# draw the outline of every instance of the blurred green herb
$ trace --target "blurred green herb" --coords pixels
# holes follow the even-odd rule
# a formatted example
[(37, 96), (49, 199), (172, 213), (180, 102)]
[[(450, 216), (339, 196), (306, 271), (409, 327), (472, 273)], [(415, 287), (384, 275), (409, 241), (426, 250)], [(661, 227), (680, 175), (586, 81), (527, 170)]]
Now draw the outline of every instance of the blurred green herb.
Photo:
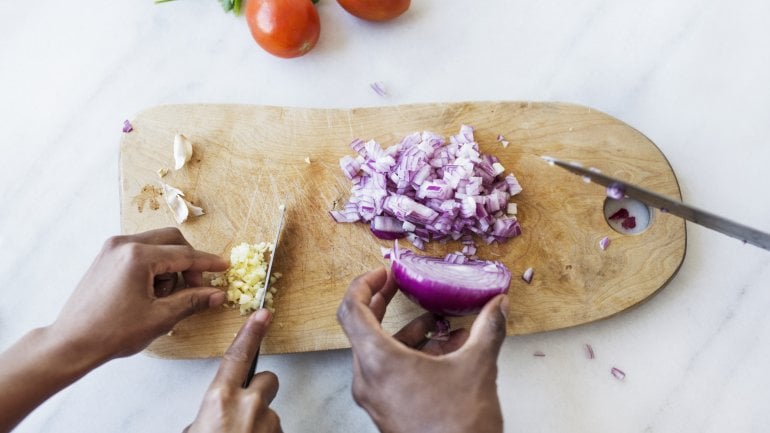
[[(242, 0), (219, 0), (224, 11), (228, 12), (232, 11), (236, 15), (241, 15), (241, 10)], [(155, 4), (158, 4), (173, 1), (175, 0), (154, 0)]]

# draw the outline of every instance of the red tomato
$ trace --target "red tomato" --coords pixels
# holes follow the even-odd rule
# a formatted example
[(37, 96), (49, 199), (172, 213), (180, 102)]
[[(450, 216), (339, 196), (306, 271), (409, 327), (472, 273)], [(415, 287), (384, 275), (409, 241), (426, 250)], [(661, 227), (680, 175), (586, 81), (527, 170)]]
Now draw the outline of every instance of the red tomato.
[(338, 2), (346, 11), (359, 18), (371, 21), (386, 21), (397, 17), (406, 11), (410, 5), (410, 0), (338, 0)]
[(315, 46), (318, 40), (320, 32), (320, 22), (318, 14), (311, 0), (248, 0), (245, 13), (247, 22), (252, 35), (256, 42), (264, 49), (270, 53), (279, 57), (288, 58), (297, 57), (305, 54)]

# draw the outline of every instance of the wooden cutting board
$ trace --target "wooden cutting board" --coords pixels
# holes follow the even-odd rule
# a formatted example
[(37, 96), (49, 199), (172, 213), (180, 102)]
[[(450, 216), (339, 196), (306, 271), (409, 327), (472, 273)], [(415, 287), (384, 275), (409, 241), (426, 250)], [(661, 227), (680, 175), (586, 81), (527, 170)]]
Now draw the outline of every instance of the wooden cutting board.
[[(277, 283), (274, 323), (261, 349), (264, 354), (311, 351), (350, 347), (334, 314), (348, 284), (356, 275), (386, 263), (378, 247), (392, 244), (373, 238), (365, 224), (334, 224), (327, 211), (348, 199), (350, 185), (337, 164), (341, 156), (354, 154), (347, 146), (353, 138), (374, 139), (387, 147), (413, 131), (430, 130), (448, 137), (457, 133), (462, 123), (474, 126), (482, 152), (496, 155), (505, 167), (516, 174), (525, 191), (515, 197), (524, 234), (502, 245), (479, 243), (479, 257), (503, 261), (513, 273), (508, 334), (525, 334), (569, 327), (612, 316), (651, 297), (676, 274), (685, 256), (685, 223), (676, 217), (653, 212), (651, 227), (640, 235), (621, 235), (612, 230), (603, 218), (604, 190), (542, 161), (541, 154), (578, 162), (672, 197), (681, 198), (677, 180), (666, 158), (649, 139), (623, 122), (590, 108), (570, 104), (515, 102), (472, 102), (347, 109), (319, 109), (234, 105), (178, 105), (153, 107), (131, 119), (135, 130), (122, 136), (120, 154), (121, 223), (124, 234), (177, 225), (159, 193), (158, 168), (173, 167), (172, 144), (176, 131), (185, 134), (194, 144), (193, 160), (180, 171), (172, 171), (162, 180), (184, 191), (188, 199), (204, 208), (207, 214), (178, 226), (194, 247), (228, 257), (231, 247), (241, 242), (272, 241), (279, 203), (287, 204), (287, 220), (274, 266), (284, 277)], [(171, 359), (221, 356), (244, 320), (237, 310), (222, 308), (179, 322), (172, 335), (159, 338), (146, 351), (152, 355)], [(390, 306), (382, 326), (394, 332), (422, 311), (399, 293)], [(456, 243), (430, 244), (426, 253), (440, 255), (460, 249)], [(535, 277), (530, 285), (518, 278), (527, 267), (534, 267)], [(605, 252), (600, 249), (597, 242), (606, 235), (613, 241)], [(453, 326), (468, 325), (473, 318), (453, 319)], [(504, 149), (495, 138), (501, 133), (511, 144)]]

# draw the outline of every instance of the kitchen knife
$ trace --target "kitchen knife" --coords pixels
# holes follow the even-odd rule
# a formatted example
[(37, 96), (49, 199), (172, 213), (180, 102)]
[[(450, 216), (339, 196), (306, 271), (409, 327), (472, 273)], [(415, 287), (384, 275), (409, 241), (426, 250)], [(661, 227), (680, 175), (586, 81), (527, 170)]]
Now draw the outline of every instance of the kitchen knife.
[(554, 158), (543, 156), (542, 158), (550, 164), (558, 166), (593, 182), (608, 188), (608, 192), (635, 199), (649, 206), (660, 209), (664, 213), (669, 213), (753, 245), (770, 251), (770, 234), (760, 231), (713, 214), (687, 205), (677, 200), (674, 200), (626, 182), (606, 175), (593, 168), (587, 169), (576, 163), (562, 161)]
[[(269, 261), (263, 289), (260, 297), (259, 308), (263, 308), (266, 294), (268, 293), (272, 268), (276, 253), (278, 244), (284, 223), (285, 219), (285, 205), (279, 205), (280, 215), (273, 244), (273, 250)], [(255, 373), (261, 346), (261, 344), (259, 345), (247, 375), (242, 385), (243, 388), (247, 388), (249, 385)]]

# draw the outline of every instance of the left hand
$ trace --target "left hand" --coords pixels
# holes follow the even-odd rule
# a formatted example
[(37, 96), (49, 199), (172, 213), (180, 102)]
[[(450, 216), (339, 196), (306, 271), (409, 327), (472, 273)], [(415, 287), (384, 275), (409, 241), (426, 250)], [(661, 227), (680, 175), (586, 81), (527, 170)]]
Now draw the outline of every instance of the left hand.
[[(227, 269), (228, 263), (220, 257), (193, 249), (177, 228), (166, 228), (128, 236), (118, 236), (108, 239), (101, 251), (65, 305), (57, 319), (47, 330), (57, 338), (68, 343), (72, 349), (92, 358), (96, 364), (113, 358), (131, 355), (140, 351), (156, 338), (170, 331), (177, 322), (191, 315), (224, 304), (225, 294), (220, 289), (202, 286), (202, 272), (219, 272)], [(184, 280), (184, 287), (176, 288), (180, 271)]]

